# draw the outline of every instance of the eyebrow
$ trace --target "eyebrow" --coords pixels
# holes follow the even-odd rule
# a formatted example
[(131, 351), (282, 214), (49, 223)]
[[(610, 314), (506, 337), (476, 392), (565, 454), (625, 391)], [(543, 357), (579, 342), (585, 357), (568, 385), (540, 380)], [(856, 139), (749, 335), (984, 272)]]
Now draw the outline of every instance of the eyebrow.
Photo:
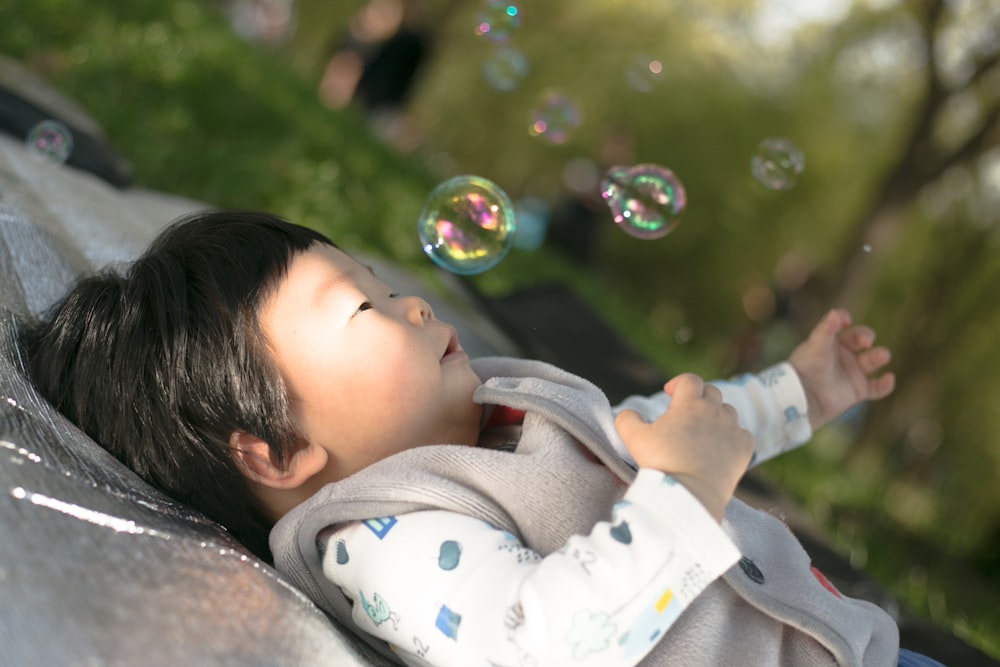
[[(318, 285), (316, 289), (314, 298), (318, 299), (329, 292), (339, 284), (347, 282), (358, 275), (358, 271), (352, 269), (343, 272), (332, 278), (325, 280)], [(370, 275), (377, 278), (373, 266), (359, 262), (358, 263), (366, 269)]]

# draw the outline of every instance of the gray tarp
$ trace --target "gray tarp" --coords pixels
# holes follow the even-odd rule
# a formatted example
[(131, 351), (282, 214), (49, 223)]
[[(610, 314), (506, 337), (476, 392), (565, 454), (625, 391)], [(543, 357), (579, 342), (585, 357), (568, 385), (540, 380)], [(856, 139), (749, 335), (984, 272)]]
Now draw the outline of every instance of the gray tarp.
[[(356, 643), (333, 627), (327, 618), (274, 570), (253, 557), (218, 526), (146, 485), (42, 401), (26, 380), (15, 340), (18, 323), (45, 310), (79, 275), (112, 262), (124, 262), (138, 255), (163, 224), (201, 204), (152, 192), (114, 189), (91, 175), (33, 157), (14, 139), (0, 134), (0, 602), (0, 664), (13, 666), (210, 665), (370, 665)], [(509, 351), (489, 329), (470, 327), (474, 314), (453, 312), (454, 304), (434, 303), (465, 329), (466, 346), (476, 352)], [(413, 280), (385, 262), (372, 261), (392, 281)]]

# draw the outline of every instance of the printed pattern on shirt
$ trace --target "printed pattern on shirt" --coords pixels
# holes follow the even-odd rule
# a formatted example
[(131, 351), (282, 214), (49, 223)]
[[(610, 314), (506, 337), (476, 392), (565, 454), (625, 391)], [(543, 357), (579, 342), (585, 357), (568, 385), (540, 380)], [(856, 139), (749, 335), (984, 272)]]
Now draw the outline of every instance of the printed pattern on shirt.
[[(591, 536), (576, 536), (548, 559), (523, 545), (516, 536), (471, 518), (444, 512), (422, 512), (355, 524), (328, 536), (325, 571), (355, 602), (354, 618), (360, 629), (388, 641), (399, 656), (415, 664), (471, 664), (477, 662), (506, 667), (552, 664), (553, 660), (600, 666), (635, 664), (673, 624), (696, 591), (727, 568), (728, 559), (709, 564), (690, 554), (681, 558), (664, 543), (655, 559), (638, 553), (670, 531), (646, 518), (651, 506), (667, 505), (677, 493), (696, 503), (674, 479), (646, 469), (625, 499), (615, 504), (608, 521), (596, 525)], [(560, 645), (543, 647), (544, 657), (533, 644), (541, 634), (538, 627), (552, 631), (549, 641)], [(621, 573), (622, 588), (609, 598), (607, 579), (610, 572)], [(573, 582), (554, 600), (548, 579)], [(532, 612), (528, 615), (517, 592), (527, 586)], [(534, 602), (541, 596), (548, 600), (541, 611)], [(409, 555), (401, 561), (395, 557), (400, 551)]]

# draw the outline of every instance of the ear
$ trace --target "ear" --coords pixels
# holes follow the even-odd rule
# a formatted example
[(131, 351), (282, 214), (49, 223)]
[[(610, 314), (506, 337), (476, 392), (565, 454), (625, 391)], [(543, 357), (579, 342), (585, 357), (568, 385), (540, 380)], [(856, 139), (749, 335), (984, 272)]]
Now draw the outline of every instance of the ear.
[(237, 430), (231, 434), (229, 442), (244, 473), (250, 480), (274, 489), (292, 489), (300, 486), (324, 468), (328, 459), (328, 453), (321, 447), (304, 441), (300, 447), (294, 451), (284, 467), (278, 465), (267, 442), (248, 432)]

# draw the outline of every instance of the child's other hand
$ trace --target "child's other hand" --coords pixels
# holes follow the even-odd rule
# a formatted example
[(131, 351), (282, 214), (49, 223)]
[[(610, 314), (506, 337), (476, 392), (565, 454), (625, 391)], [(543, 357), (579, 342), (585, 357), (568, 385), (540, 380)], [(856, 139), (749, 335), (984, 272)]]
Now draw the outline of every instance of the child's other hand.
[(811, 426), (815, 430), (860, 402), (883, 398), (892, 392), (895, 384), (895, 375), (889, 372), (876, 375), (890, 361), (891, 353), (885, 346), (874, 347), (875, 333), (869, 326), (851, 325), (851, 316), (846, 310), (834, 308), (814, 328), (807, 339), (792, 352), (789, 361), (798, 373), (806, 395)]
[(735, 409), (722, 401), (722, 395), (717, 387), (707, 384), (699, 376), (688, 373), (674, 377), (663, 388), (672, 398), (669, 409), (651, 423), (647, 423), (633, 410), (624, 410), (616, 417), (616, 428), (631, 455), (639, 466), (660, 470), (677, 479), (697, 498), (716, 519), (721, 521), (726, 506), (749, 463), (754, 447), (753, 436), (739, 425)]

